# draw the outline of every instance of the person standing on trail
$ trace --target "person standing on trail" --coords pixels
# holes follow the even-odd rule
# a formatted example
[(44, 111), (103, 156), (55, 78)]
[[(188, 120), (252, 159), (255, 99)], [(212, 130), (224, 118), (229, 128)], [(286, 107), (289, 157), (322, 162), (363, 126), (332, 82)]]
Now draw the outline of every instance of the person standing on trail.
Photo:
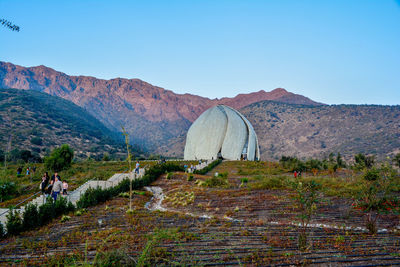
[(48, 185), (49, 181), (49, 177), (47, 172), (45, 172), (42, 178), (42, 181), (40, 187), (41, 190), (43, 195), (47, 194), (46, 193), (46, 186)]
[(55, 202), (57, 199), (58, 195), (62, 192), (63, 188), (63, 185), (61, 181), (60, 181), (58, 176), (55, 176), (55, 181), (52, 188), (52, 196)]
[(135, 173), (138, 174), (139, 174), (139, 169), (140, 165), (138, 161), (137, 160), (135, 167)]
[(297, 173), (298, 172), (294, 171), (294, 178), (297, 178)]
[(21, 175), (22, 171), (22, 167), (21, 166), (17, 168), (17, 175)]

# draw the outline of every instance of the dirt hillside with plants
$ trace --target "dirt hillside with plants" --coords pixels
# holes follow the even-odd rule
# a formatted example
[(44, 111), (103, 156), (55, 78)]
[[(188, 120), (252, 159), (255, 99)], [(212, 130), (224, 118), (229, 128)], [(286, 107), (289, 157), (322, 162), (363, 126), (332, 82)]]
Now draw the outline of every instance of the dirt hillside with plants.
[(17, 157), (22, 150), (31, 151), (26, 156), (28, 161), (36, 161), (38, 157), (42, 157), (53, 148), (65, 143), (69, 144), (75, 151), (75, 158), (85, 158), (91, 155), (93, 157), (102, 157), (105, 152), (110, 155), (119, 154), (124, 151), (122, 135), (111, 131), (85, 110), (69, 101), (40, 92), (11, 89), (0, 89), (0, 152), (4, 161), (4, 157), (9, 141), (11, 137), (11, 145), (8, 157), (9, 160), (14, 160), (13, 157)]
[[(183, 172), (182, 165), (165, 172), (162, 166), (154, 165), (149, 172), (153, 174), (148, 188), (137, 188), (142, 182), (135, 182), (132, 203), (133, 210), (129, 210), (129, 183), (124, 186), (126, 191), (112, 197), (104, 190), (93, 190), (83, 196), (80, 207), (51, 221), (47, 224), (31, 231), (24, 231), (13, 237), (7, 237), (0, 241), (0, 264), (40, 266), (45, 265), (145, 266), (220, 265), (248, 265), (252, 266), (283, 265), (339, 266), (392, 265), (400, 264), (400, 232), (399, 172), (390, 162), (382, 162), (365, 170), (360, 164), (337, 169), (332, 168), (334, 162), (327, 162), (327, 169), (319, 168), (312, 171), (309, 159), (300, 177), (294, 177), (293, 170), (298, 162), (247, 162), (230, 161), (220, 163), (207, 173), (190, 174)], [(375, 228), (369, 228), (368, 220), (372, 216)], [(370, 187), (374, 188), (371, 196)]]

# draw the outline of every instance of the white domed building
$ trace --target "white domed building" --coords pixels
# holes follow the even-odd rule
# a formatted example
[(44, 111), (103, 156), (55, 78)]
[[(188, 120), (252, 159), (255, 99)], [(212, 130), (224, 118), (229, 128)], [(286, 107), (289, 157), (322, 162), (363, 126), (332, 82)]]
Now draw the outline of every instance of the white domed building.
[(238, 160), (242, 159), (253, 160), (260, 160), (260, 155), (257, 136), (251, 124), (243, 115), (233, 108), (223, 105), (218, 105), (207, 110), (201, 114), (199, 118), (195, 120), (189, 129), (187, 134), (184, 155), (185, 160), (213, 159), (220, 158), (232, 160)]

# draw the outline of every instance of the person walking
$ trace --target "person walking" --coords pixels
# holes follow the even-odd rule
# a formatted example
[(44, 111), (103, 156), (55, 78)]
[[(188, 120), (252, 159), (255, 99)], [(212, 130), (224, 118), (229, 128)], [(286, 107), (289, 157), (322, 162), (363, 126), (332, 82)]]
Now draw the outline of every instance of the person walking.
[(46, 195), (46, 188), (49, 182), (49, 177), (47, 171), (42, 177), (42, 181), (40, 187), (41, 190), (43, 195)]
[(51, 192), (52, 197), (54, 200), (55, 201), (56, 201), (58, 196), (63, 190), (63, 185), (61, 181), (60, 181), (58, 176), (55, 176), (55, 181), (52, 188), (52, 194)]
[(63, 189), (62, 194), (64, 195), (68, 195), (67, 191), (68, 187), (68, 184), (65, 179), (62, 184), (63, 184)]
[(138, 174), (139, 174), (139, 169), (140, 165), (138, 161), (137, 160), (135, 167), (135, 173)]

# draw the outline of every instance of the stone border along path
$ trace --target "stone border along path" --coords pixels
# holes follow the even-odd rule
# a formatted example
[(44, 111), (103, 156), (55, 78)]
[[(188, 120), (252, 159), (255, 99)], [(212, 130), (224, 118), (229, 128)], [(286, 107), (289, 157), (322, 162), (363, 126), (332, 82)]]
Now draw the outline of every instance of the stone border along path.
[[(93, 188), (100, 187), (104, 189), (112, 187), (116, 185), (126, 178), (129, 178), (129, 173), (116, 173), (106, 181), (100, 180), (90, 180), (83, 184), (73, 191), (68, 192), (67, 199), (75, 205), (80, 198), (82, 194), (84, 194), (89, 187)], [(6, 217), (8, 209), (0, 209), (0, 221), (5, 229), (7, 219)], [(43, 204), (45, 200), (43, 195), (41, 195), (26, 204), (36, 204), (39, 206)], [(145, 168), (139, 168), (139, 174), (135, 176), (134, 171), (132, 171), (132, 178), (137, 179), (143, 177), (145, 173)], [(207, 162), (203, 162), (195, 166), (196, 170), (200, 170), (204, 168), (213, 162), (209, 160)], [(18, 209), (15, 209), (22, 215), (24, 209), (24, 205)], [(178, 160), (171, 160), (172, 162)]]

